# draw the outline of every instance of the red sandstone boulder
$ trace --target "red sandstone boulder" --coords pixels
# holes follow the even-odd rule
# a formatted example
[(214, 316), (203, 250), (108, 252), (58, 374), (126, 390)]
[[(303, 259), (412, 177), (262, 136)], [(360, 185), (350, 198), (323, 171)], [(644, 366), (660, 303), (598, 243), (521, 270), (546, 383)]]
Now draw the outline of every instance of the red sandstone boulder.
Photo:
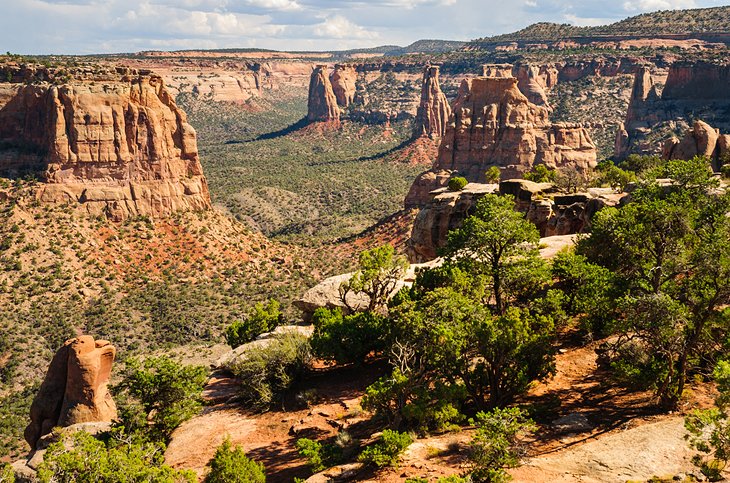
[(50, 433), (53, 428), (59, 426), (63, 427), (88, 422), (109, 422), (117, 417), (116, 406), (107, 388), (116, 351), (108, 341), (100, 340), (95, 341), (92, 336), (81, 336), (66, 342), (57, 352), (50, 364), (44, 380), (31, 406), (31, 422), (25, 431), (25, 440), (34, 448), (41, 437)]

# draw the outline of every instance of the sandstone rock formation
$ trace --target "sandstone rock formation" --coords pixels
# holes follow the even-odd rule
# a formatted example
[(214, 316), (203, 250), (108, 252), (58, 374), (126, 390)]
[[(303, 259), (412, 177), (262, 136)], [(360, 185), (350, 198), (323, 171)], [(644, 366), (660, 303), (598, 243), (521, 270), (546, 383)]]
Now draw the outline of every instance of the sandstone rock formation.
[(340, 113), (336, 97), (329, 79), (326, 65), (318, 65), (314, 69), (311, 75), (308, 100), (308, 112), (307, 119), (311, 122), (318, 122), (339, 123), (340, 117)]
[(110, 422), (117, 417), (116, 407), (107, 387), (116, 350), (108, 341), (96, 340), (91, 336), (81, 336), (66, 342), (57, 352), (50, 364), (44, 380), (31, 406), (31, 422), (25, 431), (25, 439), (33, 449), (41, 437), (51, 432), (53, 428), (59, 426), (63, 427), (86, 422)]
[(448, 232), (461, 226), (464, 220), (474, 212), (477, 201), (488, 193), (508, 194), (514, 197), (516, 209), (524, 213), (527, 220), (536, 225), (541, 237), (553, 237), (581, 233), (589, 231), (593, 215), (603, 207), (616, 205), (626, 195), (609, 189), (594, 188), (585, 193), (567, 194), (560, 194), (551, 183), (536, 183), (521, 179), (503, 180), (499, 185), (489, 184), (469, 183), (462, 191), (452, 192), (445, 188), (432, 192), (430, 202), (420, 210), (415, 220), (410, 238), (407, 243), (407, 252), (409, 259), (414, 262), (424, 262), (436, 258), (438, 249), (445, 245)]
[(427, 66), (424, 71), (421, 93), (421, 99), (416, 118), (414, 133), (416, 137), (425, 136), (433, 138), (441, 138), (445, 133), (447, 123), (451, 113), (451, 109), (445, 95), (441, 90), (439, 82), (439, 66)]
[(512, 64), (484, 64), (482, 67), (482, 77), (493, 77), (500, 78), (513, 77), (513, 68)]
[(681, 140), (675, 137), (668, 139), (665, 143), (662, 150), (662, 157), (665, 159), (681, 159), (686, 160), (691, 159), (696, 156), (704, 156), (711, 160), (713, 169), (718, 171), (723, 164), (728, 162), (728, 157), (730, 157), (730, 134), (720, 134), (719, 130), (702, 121), (696, 120), (689, 131), (687, 131)]
[[(696, 137), (707, 131), (705, 127), (693, 125), (697, 117), (701, 114), (703, 120), (725, 132), (730, 131), (730, 119), (726, 114), (730, 108), (730, 92), (727, 88), (730, 78), (730, 63), (678, 62), (670, 65), (665, 85), (660, 94), (648, 67), (642, 67), (637, 70), (629, 106), (625, 121), (616, 134), (615, 157), (620, 160), (632, 153), (643, 154), (662, 154), (686, 158), (690, 152), (698, 153), (703, 152), (709, 156), (707, 146), (699, 147), (690, 139), (672, 141), (671, 136), (676, 130), (690, 126)], [(680, 141), (685, 143), (679, 146)]]
[(331, 82), (333, 91), (337, 100), (337, 104), (343, 108), (347, 108), (354, 100), (356, 89), (357, 74), (354, 65), (337, 64), (331, 77)]
[[(594, 167), (596, 163), (596, 149), (586, 129), (582, 125), (568, 124), (551, 124), (548, 108), (530, 103), (517, 87), (518, 80), (513, 77), (478, 77), (462, 81), (457, 99), (453, 104), (448, 126), (440, 144), (438, 157), (431, 172), (448, 171), (455, 172), (473, 182), (480, 182), (484, 180), (486, 170), (491, 166), (500, 166), (503, 178), (520, 177), (536, 164), (543, 164), (552, 169), (572, 167), (582, 172)], [(430, 180), (432, 190), (442, 186), (431, 173), (424, 173), (414, 183), (420, 187), (417, 191), (412, 189), (405, 206), (418, 206), (430, 200), (421, 196)]]
[(518, 81), (518, 87), (531, 103), (543, 106), (548, 106), (548, 102), (546, 90), (548, 88), (547, 83), (547, 77), (553, 77), (549, 74), (546, 74), (545, 77), (541, 76), (540, 67), (532, 65), (521, 64), (515, 66), (514, 71)]
[(0, 83), (0, 170), (7, 176), (20, 175), (28, 171), (39, 173), (44, 180), (37, 193), (40, 201), (80, 202), (88, 212), (96, 215), (103, 214), (118, 220), (134, 215), (164, 216), (179, 210), (210, 208), (210, 200), (207, 185), (198, 156), (195, 131), (187, 122), (186, 117), (166, 90), (160, 77), (127, 69), (119, 69), (114, 73), (95, 77), (90, 80), (71, 80), (65, 83), (38, 82), (22, 84), (18, 82)]

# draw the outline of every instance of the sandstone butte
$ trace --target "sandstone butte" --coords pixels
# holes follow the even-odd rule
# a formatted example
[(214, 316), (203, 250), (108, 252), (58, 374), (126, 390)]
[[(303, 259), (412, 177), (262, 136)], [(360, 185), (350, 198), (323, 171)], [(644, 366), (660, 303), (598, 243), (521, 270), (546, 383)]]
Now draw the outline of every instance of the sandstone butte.
[(340, 118), (340, 112), (337, 100), (328, 75), (326, 65), (317, 65), (312, 72), (309, 85), (308, 104), (308, 112), (307, 119), (311, 122), (323, 122), (339, 124)]
[(438, 157), (432, 169), (420, 175), (414, 182), (405, 200), (406, 207), (421, 206), (430, 200), (429, 192), (445, 185), (452, 172), (465, 177), (471, 182), (484, 182), (486, 170), (491, 166), (499, 166), (503, 179), (518, 178), (538, 164), (543, 164), (552, 169), (571, 167), (581, 172), (596, 166), (596, 149), (586, 129), (579, 124), (552, 124), (549, 120), (549, 111), (547, 107), (533, 104), (519, 91), (517, 78), (506, 76), (508, 70), (504, 69), (492, 69), (502, 76), (480, 77), (463, 80), (457, 97), (453, 104), (445, 134), (440, 143)]
[(441, 90), (439, 82), (439, 72), (440, 68), (437, 66), (427, 66), (424, 70), (421, 93), (421, 98), (416, 117), (414, 131), (415, 137), (425, 136), (435, 139), (439, 139), (444, 136), (451, 111), (447, 98)]
[(92, 73), (81, 70), (73, 77), (59, 78), (58, 72), (44, 68), (32, 68), (7, 65), (0, 67), (1, 78), (10, 82), (0, 82), (0, 172), (5, 176), (17, 176), (29, 171), (37, 173), (44, 179), (35, 195), (43, 202), (78, 202), (88, 213), (120, 220), (134, 215), (165, 216), (180, 210), (203, 210), (211, 207), (209, 192), (199, 159), (195, 131), (187, 122), (185, 113), (177, 107), (160, 77), (149, 72), (122, 68)]
[(106, 340), (96, 340), (91, 336), (81, 336), (69, 340), (58, 350), (52, 359), (45, 377), (31, 406), (31, 422), (25, 430), (25, 439), (34, 450), (40, 437), (50, 433), (54, 427), (64, 427), (87, 422), (110, 422), (117, 418), (117, 410), (108, 388), (108, 384), (116, 352), (115, 348)]
[(333, 72), (331, 78), (332, 89), (336, 98), (338, 105), (343, 108), (347, 108), (354, 101), (356, 90), (357, 73), (354, 65), (342, 64), (336, 64)]

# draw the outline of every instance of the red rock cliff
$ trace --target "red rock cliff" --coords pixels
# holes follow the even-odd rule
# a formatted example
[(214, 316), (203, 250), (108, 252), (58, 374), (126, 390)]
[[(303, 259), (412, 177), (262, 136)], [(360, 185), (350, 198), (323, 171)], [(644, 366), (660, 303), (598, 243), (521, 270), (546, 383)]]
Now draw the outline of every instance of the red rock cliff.
[(131, 215), (165, 216), (179, 210), (210, 208), (210, 197), (198, 155), (195, 130), (187, 123), (185, 113), (177, 107), (158, 76), (120, 70), (117, 75), (69, 80), (64, 83), (39, 82), (34, 84), (0, 83), (0, 170), (9, 177), (29, 170), (40, 173), (46, 182), (37, 190), (41, 201), (79, 202), (91, 214), (105, 214), (114, 219), (123, 219)]

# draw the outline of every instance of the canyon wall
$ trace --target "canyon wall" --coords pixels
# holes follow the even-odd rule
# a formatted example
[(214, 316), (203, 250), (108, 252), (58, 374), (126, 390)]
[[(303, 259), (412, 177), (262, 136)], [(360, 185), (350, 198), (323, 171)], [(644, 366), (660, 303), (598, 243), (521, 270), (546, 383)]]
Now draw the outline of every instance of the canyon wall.
[[(166, 89), (161, 78), (148, 72), (125, 69), (72, 78), (59, 79), (56, 73), (41, 70), (33, 74), (34, 82), (16, 82), (29, 74), (5, 65), (2, 71), (10, 82), (0, 83), (0, 173), (12, 177), (30, 172), (40, 176), (44, 182), (38, 188), (37, 195), (41, 201), (81, 203), (88, 212), (95, 215), (103, 214), (116, 220), (137, 215), (164, 216), (180, 210), (210, 209), (210, 198), (197, 151), (196, 134)], [(53, 77), (51, 81), (43, 80), (45, 76)]]
[(687, 139), (682, 147), (677, 146), (681, 140), (675, 138), (682, 133), (693, 131), (697, 137), (707, 131), (703, 126), (697, 126), (696, 121), (700, 120), (710, 124), (721, 132), (730, 132), (730, 118), (727, 114), (730, 110), (730, 65), (726, 62), (676, 62), (669, 67), (664, 88), (655, 80), (652, 66), (645, 66), (637, 70), (630, 102), (625, 121), (616, 134), (615, 157), (620, 160), (631, 154), (663, 154), (677, 156), (671, 152), (676, 148), (682, 157), (698, 148), (690, 149), (691, 141)]

